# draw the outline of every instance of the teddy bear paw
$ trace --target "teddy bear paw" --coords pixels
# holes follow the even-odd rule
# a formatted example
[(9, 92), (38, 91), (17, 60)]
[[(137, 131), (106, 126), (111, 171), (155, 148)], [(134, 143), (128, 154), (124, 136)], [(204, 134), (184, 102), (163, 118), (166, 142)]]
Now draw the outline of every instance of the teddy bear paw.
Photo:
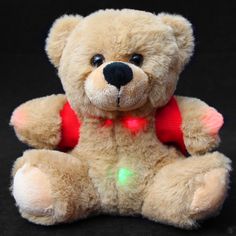
[(26, 215), (30, 215), (35, 218), (36, 217), (40, 217), (53, 215), (53, 200), (49, 181), (47, 175), (42, 172), (39, 168), (35, 167), (26, 164), (18, 170), (15, 175), (13, 182), (13, 195), (15, 199), (17, 204), (19, 207), (22, 214)]
[(18, 107), (13, 113), (11, 119), (10, 124), (17, 128), (18, 129), (24, 129), (26, 127), (27, 121), (26, 116), (27, 118), (26, 112), (22, 107)]
[(201, 175), (202, 180), (201, 185), (194, 193), (192, 202), (190, 206), (190, 210), (191, 214), (195, 219), (199, 219), (215, 213), (216, 213), (222, 205), (224, 201), (226, 194), (228, 183), (228, 172), (226, 169), (222, 168), (217, 168), (208, 172), (202, 176)]
[(211, 135), (216, 135), (219, 131), (223, 124), (224, 123), (223, 116), (213, 108), (209, 108), (205, 113), (203, 117), (202, 118), (202, 123), (204, 127), (206, 132)]

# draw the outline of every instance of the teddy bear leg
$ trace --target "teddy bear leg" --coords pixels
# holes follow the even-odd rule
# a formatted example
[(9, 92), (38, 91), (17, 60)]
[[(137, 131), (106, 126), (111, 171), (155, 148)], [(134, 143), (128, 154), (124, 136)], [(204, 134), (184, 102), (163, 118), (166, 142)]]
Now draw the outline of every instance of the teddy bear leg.
[(226, 196), (228, 186), (228, 182), (231, 161), (221, 153), (217, 152), (213, 152), (200, 156), (193, 156), (186, 159), (177, 161), (162, 168), (155, 176), (152, 183), (147, 190), (142, 209), (142, 214), (146, 217), (156, 221), (184, 228), (192, 228), (196, 226), (196, 221), (210, 216), (216, 214), (218, 210), (220, 210)]
[(98, 196), (88, 175), (88, 167), (78, 159), (70, 155), (56, 151), (44, 150), (30, 150), (25, 152), (23, 156), (17, 159), (14, 165), (12, 173), (13, 178), (12, 185), (12, 193), (16, 201), (16, 203), (22, 216), (30, 221), (38, 224), (49, 225), (64, 222), (69, 222), (77, 219), (84, 218), (90, 214), (97, 212), (100, 206)]

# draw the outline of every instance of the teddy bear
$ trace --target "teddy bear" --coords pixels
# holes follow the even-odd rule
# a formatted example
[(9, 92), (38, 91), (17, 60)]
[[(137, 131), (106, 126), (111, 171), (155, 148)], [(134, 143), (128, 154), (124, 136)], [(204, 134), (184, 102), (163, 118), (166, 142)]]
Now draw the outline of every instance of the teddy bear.
[(193, 54), (194, 38), (191, 23), (182, 16), (165, 13), (155, 14), (143, 11), (127, 9), (117, 10), (100, 10), (85, 17), (78, 15), (65, 15), (56, 20), (50, 30), (46, 43), (46, 52), (51, 62), (56, 68), (64, 89), (65, 93), (38, 98), (26, 102), (15, 109), (12, 115), (10, 123), (13, 127), (18, 138), (35, 149), (27, 150), (15, 161), (12, 171), (12, 181), (11, 190), (22, 217), (37, 224), (48, 225), (71, 222), (101, 213), (117, 215), (139, 215), (154, 221), (186, 229), (194, 228), (198, 225), (198, 221), (217, 214), (221, 208), (227, 194), (231, 161), (223, 154), (214, 150), (220, 142), (219, 131), (223, 124), (223, 117), (219, 112), (199, 99), (174, 95), (180, 73)]

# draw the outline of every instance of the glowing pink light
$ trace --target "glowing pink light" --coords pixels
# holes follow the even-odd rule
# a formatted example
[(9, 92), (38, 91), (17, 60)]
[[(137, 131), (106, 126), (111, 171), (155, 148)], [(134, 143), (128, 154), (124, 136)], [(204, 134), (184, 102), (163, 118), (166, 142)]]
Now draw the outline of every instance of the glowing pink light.
[(109, 127), (113, 125), (113, 120), (109, 119), (106, 119), (104, 123), (105, 128), (106, 127)]
[(18, 108), (14, 111), (11, 119), (11, 123), (16, 127), (20, 129), (22, 129), (27, 126), (27, 115), (25, 110), (20, 107), (21, 108)]
[(128, 128), (131, 132), (136, 133), (142, 130), (146, 127), (148, 122), (147, 121), (145, 118), (135, 117), (126, 117), (123, 119), (123, 123), (124, 127)]

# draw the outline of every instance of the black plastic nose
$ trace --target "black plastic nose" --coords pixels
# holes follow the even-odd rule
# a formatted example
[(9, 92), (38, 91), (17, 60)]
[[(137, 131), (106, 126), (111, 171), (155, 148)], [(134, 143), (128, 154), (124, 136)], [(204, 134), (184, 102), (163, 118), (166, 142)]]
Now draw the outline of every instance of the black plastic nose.
[(119, 89), (120, 89), (120, 87), (125, 85), (131, 81), (133, 77), (133, 73), (131, 68), (127, 65), (121, 62), (114, 62), (110, 64), (109, 64), (103, 69), (103, 73), (106, 81), (110, 84), (113, 85)]

